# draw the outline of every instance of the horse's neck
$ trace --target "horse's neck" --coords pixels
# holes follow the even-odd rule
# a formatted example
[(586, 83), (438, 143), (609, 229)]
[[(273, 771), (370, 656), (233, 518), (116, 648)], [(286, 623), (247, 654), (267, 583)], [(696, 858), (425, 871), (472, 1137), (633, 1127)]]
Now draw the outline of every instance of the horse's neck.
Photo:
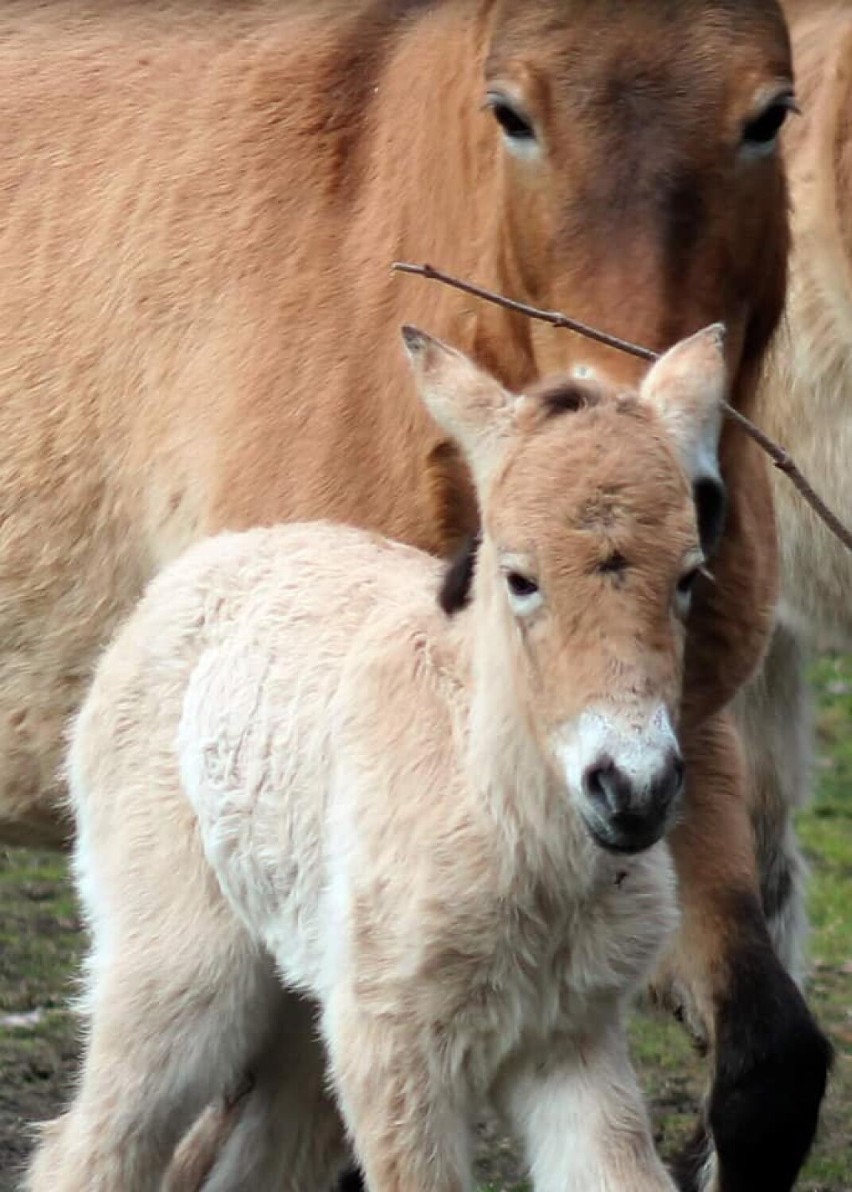
[(584, 873), (591, 881), (593, 852), (566, 789), (532, 730), (529, 714), (521, 703), (509, 645), (483, 623), (476, 623), (478, 609), (475, 602), (463, 615), (472, 621), (471, 677), (466, 765), (477, 800), (485, 806), (507, 865), (507, 878), (516, 869), (530, 882), (560, 881), (568, 867), (581, 884)]

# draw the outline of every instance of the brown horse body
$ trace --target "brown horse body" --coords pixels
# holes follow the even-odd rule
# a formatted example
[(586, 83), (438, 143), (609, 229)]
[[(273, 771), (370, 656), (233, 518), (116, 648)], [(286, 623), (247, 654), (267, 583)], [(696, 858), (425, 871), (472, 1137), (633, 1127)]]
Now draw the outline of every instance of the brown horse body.
[[(786, 447), (846, 525), (852, 524), (852, 491), (849, 462), (852, 445), (852, 81), (852, 15), (847, 4), (833, 0), (788, 0), (802, 118), (792, 123), (783, 143), (791, 186), (793, 239), (790, 284), (784, 322), (773, 348), (755, 409), (757, 420)], [(852, 644), (852, 554), (819, 522), (781, 475), (775, 482), (775, 505), (781, 545), (781, 598), (778, 624), (766, 664), (743, 701), (765, 909), (777, 947), (790, 970), (803, 979), (806, 969), (805, 871), (795, 838), (791, 816), (810, 791), (813, 744), (808, 709), (808, 665), (813, 647), (849, 649)]]
[[(583, 369), (633, 383), (637, 362), (412, 280), (389, 275), (391, 259), (425, 259), (519, 297), (569, 312), (657, 350), (714, 319), (726, 321), (735, 402), (749, 409), (763, 353), (783, 305), (787, 241), (784, 179), (773, 146), (791, 82), (787, 36), (774, 0), (500, 2), (250, 3), (54, 3), (17, 0), (0, 16), (0, 228), (0, 561), (0, 810), (8, 839), (59, 836), (57, 772), (66, 717), (80, 702), (97, 651), (153, 572), (203, 533), (318, 515), (359, 523), (434, 551), (450, 551), (477, 521), (472, 491), (460, 458), (417, 404), (396, 349), (396, 325), (410, 318), (468, 349), (508, 385), (520, 388), (545, 371)], [(720, 456), (729, 496), (725, 537), (693, 610), (683, 721), (690, 796), (674, 840), (684, 920), (664, 983), (716, 1050), (716, 1084), (710, 1111), (725, 1189), (787, 1189), (809, 1144), (826, 1073), (823, 1043), (767, 944), (738, 748), (724, 706), (759, 662), (770, 628), (777, 572), (767, 470), (747, 440), (729, 429)]]

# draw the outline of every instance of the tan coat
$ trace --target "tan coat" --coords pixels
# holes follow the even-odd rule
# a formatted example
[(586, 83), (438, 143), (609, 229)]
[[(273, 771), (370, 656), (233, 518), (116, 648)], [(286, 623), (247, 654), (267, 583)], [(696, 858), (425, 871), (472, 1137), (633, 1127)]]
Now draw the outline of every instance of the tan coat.
[[(342, 1116), (372, 1192), (461, 1192), (470, 1188), (473, 1115), (490, 1100), (524, 1139), (535, 1189), (552, 1192), (675, 1192), (657, 1157), (627, 1051), (622, 1015), (677, 921), (673, 866), (661, 837), (678, 812), (683, 779), (675, 726), (681, 693), (686, 614), (703, 553), (691, 487), (698, 480), (715, 485), (725, 372), (718, 328), (677, 346), (650, 373), (638, 398), (564, 382), (518, 399), (455, 352), (410, 328), (406, 337), (425, 402), (471, 462), (484, 521), (468, 606), (448, 614), (440, 605), (441, 564), (426, 554), (352, 528), (314, 522), (219, 536), (194, 548), (157, 578), (104, 657), (75, 728), (70, 757), (72, 800), (78, 832), (74, 869), (93, 935), (84, 997), (90, 1019), (83, 1081), (70, 1113), (49, 1128), (27, 1185), (35, 1192), (140, 1192), (158, 1188), (176, 1142), (207, 1101), (248, 1079), (253, 1085), (204, 1187), (326, 1192), (343, 1156)], [(323, 1053), (307, 1022), (313, 1012), (327, 1053), (334, 1102), (322, 1084)]]
[[(388, 272), (394, 257), (424, 259), (658, 349), (715, 320), (726, 321), (733, 400), (749, 409), (765, 347), (783, 306), (787, 241), (785, 184), (774, 141), (790, 98), (789, 44), (776, 0), (643, 0), (642, 4), (576, 0), (251, 0), (238, 6), (213, 0), (9, 0), (0, 13), (0, 816), (7, 839), (59, 839), (60, 753), (67, 718), (79, 706), (99, 649), (158, 569), (205, 533), (317, 516), (355, 522), (424, 548), (449, 552), (477, 522), (470, 479), (458, 453), (418, 405), (396, 349), (397, 324), (412, 319), (459, 345), (515, 389), (549, 372), (584, 368), (635, 386), (644, 366), (633, 359)], [(772, 1133), (779, 1186), (789, 1186), (810, 1140), (824, 1080), (824, 1054), (814, 1027), (768, 947), (737, 742), (724, 705), (757, 665), (768, 638), (776, 590), (776, 555), (765, 463), (737, 431), (725, 432), (720, 454), (729, 497), (726, 535), (713, 563), (715, 583), (699, 582), (691, 619), (684, 706), (689, 797), (673, 837), (683, 923), (660, 984), (715, 1050), (714, 1126), (734, 1180), (747, 1186), (762, 1122)], [(776, 1054), (784, 1079), (764, 1066)]]
[[(852, 18), (847, 5), (829, 0), (799, 0), (791, 4), (798, 90), (803, 113), (785, 133), (785, 152), (791, 180), (793, 241), (790, 286), (786, 311), (756, 408), (757, 419), (791, 454), (822, 496), (847, 526), (852, 525), (852, 92)], [(778, 627), (766, 667), (747, 693), (742, 712), (753, 775), (754, 819), (761, 865), (764, 903), (778, 948), (791, 970), (802, 980), (806, 971), (805, 867), (793, 832), (792, 812), (806, 800), (812, 784), (813, 746), (807, 669), (815, 646), (848, 649), (852, 646), (852, 555), (809, 510), (784, 476), (776, 476), (774, 486), (781, 551), (781, 602)]]

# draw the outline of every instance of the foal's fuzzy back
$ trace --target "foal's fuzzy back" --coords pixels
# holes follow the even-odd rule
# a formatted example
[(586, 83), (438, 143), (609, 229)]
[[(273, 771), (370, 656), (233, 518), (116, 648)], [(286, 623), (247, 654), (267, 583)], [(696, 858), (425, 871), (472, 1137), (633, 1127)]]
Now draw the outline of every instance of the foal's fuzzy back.
[[(207, 650), (229, 637), (248, 647), (261, 632), (273, 641), (282, 633), (292, 661), (293, 705), (305, 702), (306, 718), (317, 714), (308, 691), (295, 688), (322, 667), (307, 668), (307, 658), (344, 658), (362, 624), (379, 600), (389, 607), (415, 604), (418, 592), (428, 608), (437, 589), (439, 564), (419, 552), (355, 529), (312, 522), (217, 536), (190, 549), (179, 562), (153, 580), (133, 616), (125, 623), (102, 658), (96, 680), (78, 720), (68, 764), (87, 787), (96, 769), (121, 753), (117, 747), (135, 727), (143, 725), (156, 733), (156, 721), (170, 722), (156, 711), (173, 696), (183, 699), (189, 675)], [(173, 733), (157, 745), (173, 749)]]
[[(430, 785), (418, 762), (446, 766), (453, 725), (447, 721), (446, 693), (462, 687), (457, 654), (446, 640), (446, 619), (438, 604), (439, 564), (426, 555), (350, 528), (318, 525), (281, 527), (252, 536), (251, 549), (263, 557), (264, 573), (248, 602), (230, 623), (217, 623), (188, 678), (177, 742), (183, 788), (196, 813), (207, 856), (226, 894), (273, 954), (288, 953), (288, 982), (312, 990), (325, 986), (320, 940), (339, 891), (335, 888), (358, 863), (351, 818), (359, 818), (359, 839), (370, 834), (370, 798), (377, 800), (374, 828), (384, 832), (394, 815), (386, 778), (377, 766), (394, 755), (393, 741), (405, 736), (404, 766)], [(389, 748), (372, 753), (366, 734), (351, 734), (349, 722), (356, 707), (361, 720), (385, 735)], [(428, 807), (413, 806), (411, 782), (400, 793), (401, 813), (418, 816), (420, 832), (427, 833)], [(412, 737), (422, 740), (422, 758), (411, 757)], [(230, 577), (220, 572), (216, 582), (227, 586)]]
[(438, 563), (410, 548), (391, 543), (362, 531), (318, 523), (261, 529), (205, 540), (152, 582), (133, 616), (125, 623), (101, 659), (97, 675), (75, 725), (69, 757), (70, 798), (78, 826), (77, 871), (87, 888), (91, 917), (97, 916), (97, 873), (110, 870), (118, 848), (127, 855), (186, 842), (180, 856), (192, 854), (197, 880), (211, 880), (198, 848), (193, 811), (181, 789), (177, 731), (194, 671), (203, 680), (206, 656), (229, 640), (234, 658), (275, 655), (286, 682), (274, 707), (275, 723), (268, 721), (274, 705), (262, 701), (263, 678), (236, 665), (216, 691), (216, 707), (231, 715), (228, 745), (233, 744), (233, 725), (242, 723), (246, 733), (233, 755), (250, 767), (268, 744), (271, 730), (302, 742), (306, 733), (312, 736), (316, 780), (327, 762), (328, 710), (342, 662), (379, 599), (389, 608), (421, 602), (437, 617)]

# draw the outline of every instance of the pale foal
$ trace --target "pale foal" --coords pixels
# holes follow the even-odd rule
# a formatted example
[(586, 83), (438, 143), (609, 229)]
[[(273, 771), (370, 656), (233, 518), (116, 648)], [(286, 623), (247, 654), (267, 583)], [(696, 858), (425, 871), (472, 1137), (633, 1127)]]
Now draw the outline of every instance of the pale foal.
[(200, 544), (159, 576), (104, 656), (75, 727), (68, 768), (77, 827), (76, 875), (94, 939), (85, 977), (90, 1028), (80, 1089), (68, 1113), (46, 1128), (27, 1181), (33, 1192), (144, 1192), (161, 1188), (176, 1146), (206, 1105), (246, 1084), (232, 1128), (203, 1185), (207, 1191), (327, 1192), (352, 1144), (372, 1192), (463, 1192), (471, 1187), (471, 1127), (482, 1104), (493, 1103), (522, 1139), (536, 1192), (670, 1192), (627, 1053), (622, 1018), (631, 995), (646, 979), (677, 920), (674, 876), (663, 834), (677, 812), (683, 777), (677, 738), (685, 623), (693, 579), (719, 529), (698, 516), (693, 492), (719, 485), (716, 457), (725, 375), (721, 331), (714, 327), (671, 349), (632, 396), (569, 380), (546, 384), (517, 398), (452, 348), (408, 327), (404, 336), (422, 398), (471, 463), (482, 514), (481, 540), (442, 580), (442, 564), (422, 553), (352, 528), (313, 522), (222, 536)]

